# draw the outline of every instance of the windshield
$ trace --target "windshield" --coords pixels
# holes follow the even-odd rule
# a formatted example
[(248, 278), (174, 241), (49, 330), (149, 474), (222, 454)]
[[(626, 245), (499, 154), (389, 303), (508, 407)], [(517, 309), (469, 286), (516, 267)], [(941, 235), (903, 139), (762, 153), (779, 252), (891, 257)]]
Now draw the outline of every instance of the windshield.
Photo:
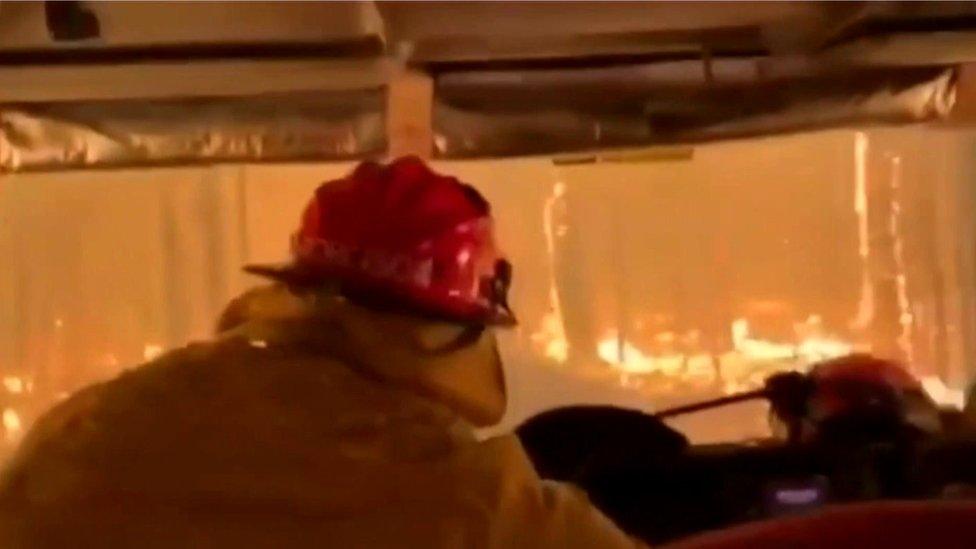
[[(535, 413), (567, 403), (607, 403), (650, 411), (756, 387), (772, 372), (806, 368), (813, 362), (861, 350), (908, 362), (937, 401), (958, 406), (973, 370), (976, 262), (972, 219), (963, 213), (972, 207), (973, 132), (909, 128), (879, 130), (844, 130), (566, 160), (548, 158), (435, 162), (434, 167), (476, 185), (492, 204), (502, 245), (515, 267), (511, 301), (521, 324), (501, 337), (509, 394), (509, 411), (499, 429), (508, 430)], [(25, 173), (0, 177), (0, 317), (0, 359), (3, 427), (8, 450), (41, 412), (75, 389), (111, 377), (171, 349), (209, 336), (218, 312), (234, 296), (261, 281), (240, 272), (242, 264), (287, 260), (289, 237), (314, 186), (351, 170), (349, 162)], [(673, 420), (694, 441), (737, 441), (769, 435), (765, 404), (751, 403)]]

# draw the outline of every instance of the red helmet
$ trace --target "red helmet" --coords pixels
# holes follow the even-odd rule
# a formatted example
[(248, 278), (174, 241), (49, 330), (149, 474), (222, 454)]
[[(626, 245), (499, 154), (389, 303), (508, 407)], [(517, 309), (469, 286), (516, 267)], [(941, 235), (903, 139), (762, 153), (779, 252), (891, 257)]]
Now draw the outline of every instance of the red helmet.
[(910, 372), (897, 362), (886, 360), (863, 354), (854, 354), (818, 363), (813, 369), (810, 375), (817, 381), (823, 383), (829, 383), (837, 381), (844, 381), (859, 382), (887, 387), (893, 390), (902, 391), (921, 390), (921, 384)]
[(317, 286), (329, 281), (338, 281), (345, 292), (368, 298), (379, 298), (403, 305), (414, 311), (454, 320), (493, 324), (513, 324), (514, 319), (507, 304), (507, 292), (511, 277), (511, 268), (496, 246), (489, 204), (474, 188), (451, 177), (435, 174), (421, 159), (406, 156), (385, 166), (372, 162), (363, 162), (347, 177), (322, 184), (315, 192), (292, 239), (293, 262), (284, 267), (250, 266), (245, 268), (248, 272), (272, 277), (300, 287)]
[(823, 362), (817, 365), (810, 374), (816, 388), (812, 398), (810, 411), (817, 420), (849, 413), (863, 413), (871, 411), (902, 416), (916, 415), (913, 409), (920, 406), (928, 408), (931, 403), (918, 380), (900, 364), (866, 355), (856, 354)]

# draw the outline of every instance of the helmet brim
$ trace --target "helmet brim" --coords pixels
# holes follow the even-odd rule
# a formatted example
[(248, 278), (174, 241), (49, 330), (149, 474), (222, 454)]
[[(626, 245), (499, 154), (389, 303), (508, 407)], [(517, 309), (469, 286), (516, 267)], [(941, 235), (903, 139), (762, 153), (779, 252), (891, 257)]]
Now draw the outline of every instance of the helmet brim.
[(295, 263), (288, 262), (276, 264), (255, 264), (243, 266), (243, 270), (247, 273), (280, 282), (292, 287), (303, 288), (310, 288), (325, 285), (338, 279), (323, 276), (322, 273), (316, 273)]
[[(385, 299), (396, 304), (394, 308), (412, 314), (455, 322), (472, 323), (502, 327), (515, 327), (518, 323), (516, 317), (507, 305), (497, 305), (490, 311), (474, 316), (454, 316), (434, 309), (427, 304), (396, 294), (389, 294), (381, 289), (373, 287), (371, 288), (348, 288), (353, 295), (362, 295), (367, 292), (375, 295), (384, 294)], [(341, 276), (330, 276), (319, 271), (315, 271), (296, 263), (291, 262), (276, 264), (258, 264), (246, 265), (243, 269), (246, 273), (272, 280), (297, 289), (312, 289), (333, 284), (341, 288), (346, 287)], [(370, 299), (365, 301), (371, 302), (376, 300)]]

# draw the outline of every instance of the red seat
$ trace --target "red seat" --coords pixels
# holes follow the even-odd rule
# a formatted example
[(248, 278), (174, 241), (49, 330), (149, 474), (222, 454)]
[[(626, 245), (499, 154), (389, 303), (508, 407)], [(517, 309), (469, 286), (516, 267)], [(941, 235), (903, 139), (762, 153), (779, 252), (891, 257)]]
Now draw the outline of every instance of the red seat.
[(664, 546), (670, 549), (875, 549), (976, 549), (976, 501), (930, 501), (926, 502), (879, 502), (834, 506), (816, 514), (757, 522), (700, 535)]

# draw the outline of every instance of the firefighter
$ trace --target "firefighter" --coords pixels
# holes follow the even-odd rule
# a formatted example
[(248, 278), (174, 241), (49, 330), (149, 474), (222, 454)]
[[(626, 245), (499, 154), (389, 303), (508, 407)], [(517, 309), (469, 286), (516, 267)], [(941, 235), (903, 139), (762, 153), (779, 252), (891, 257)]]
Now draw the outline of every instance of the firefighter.
[(515, 323), (505, 299), (512, 271), (495, 245), (489, 205), (477, 191), (453, 178), (434, 174), (420, 159), (404, 158), (387, 165), (363, 163), (347, 177), (318, 187), (292, 240), (293, 261), (285, 266), (248, 268), (275, 281), (234, 301), (218, 321), (218, 338), (171, 352), (111, 381), (82, 390), (39, 419), (3, 476), (0, 491), (0, 547), (18, 547), (459, 547), (513, 548), (632, 547), (638, 545), (590, 505), (580, 491), (540, 480), (515, 436), (509, 435), (478, 442), (472, 429), (500, 421), (507, 397), (493, 329)]
[(930, 435), (940, 433), (942, 425), (938, 407), (924, 391), (919, 381), (900, 364), (863, 354), (854, 354), (818, 363), (807, 376), (790, 373), (774, 375), (767, 381), (767, 390), (776, 419), (789, 426), (792, 440), (830, 440), (841, 443), (862, 442), (868, 439), (885, 439), (902, 435)]

